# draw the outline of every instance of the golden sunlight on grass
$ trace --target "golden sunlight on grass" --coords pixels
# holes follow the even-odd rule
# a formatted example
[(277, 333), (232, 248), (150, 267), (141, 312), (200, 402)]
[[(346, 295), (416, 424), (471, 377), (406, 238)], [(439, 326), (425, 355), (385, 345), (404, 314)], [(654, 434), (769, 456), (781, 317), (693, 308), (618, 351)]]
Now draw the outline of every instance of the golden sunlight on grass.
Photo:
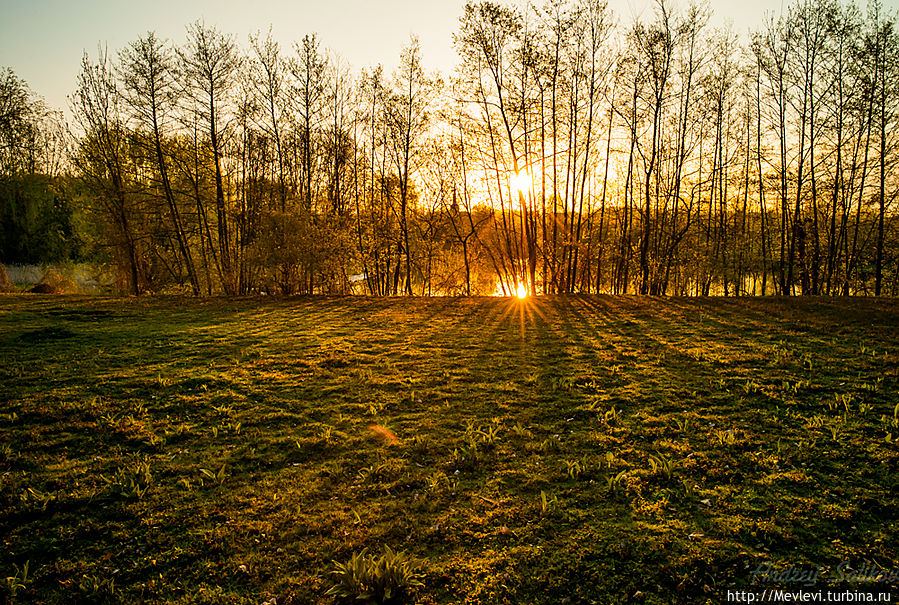
[[(355, 574), (406, 593), (395, 603), (442, 603), (624, 603), (644, 589), (647, 603), (715, 603), (703, 586), (751, 581), (751, 571), (772, 557), (819, 557), (823, 561), (896, 561), (899, 496), (896, 401), (899, 360), (899, 308), (890, 300), (551, 296), (537, 298), (527, 275), (508, 275), (501, 297), (391, 298), (141, 298), (0, 296), (0, 521), (2, 537), (0, 602), (210, 604), (271, 601), (323, 605), (356, 600)], [(699, 571), (677, 580), (680, 567)]]

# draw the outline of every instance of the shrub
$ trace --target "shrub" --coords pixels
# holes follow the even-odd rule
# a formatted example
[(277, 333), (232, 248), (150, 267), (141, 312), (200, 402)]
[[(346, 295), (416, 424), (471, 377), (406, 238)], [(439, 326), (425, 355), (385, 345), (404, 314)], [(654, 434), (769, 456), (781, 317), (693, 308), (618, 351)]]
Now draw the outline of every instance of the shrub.
[(70, 278), (65, 276), (56, 269), (51, 268), (46, 270), (42, 278), (31, 290), (32, 293), (53, 294), (77, 293), (77, 287), (74, 281)]

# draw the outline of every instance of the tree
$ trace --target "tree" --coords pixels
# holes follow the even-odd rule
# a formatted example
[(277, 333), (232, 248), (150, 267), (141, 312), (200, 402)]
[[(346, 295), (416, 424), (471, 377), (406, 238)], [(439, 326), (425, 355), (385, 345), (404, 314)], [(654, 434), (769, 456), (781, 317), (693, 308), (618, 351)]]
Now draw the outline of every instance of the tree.
[(138, 249), (138, 237), (135, 231), (133, 218), (139, 211), (129, 190), (127, 168), (129, 160), (128, 136), (121, 110), (122, 101), (106, 51), (101, 49), (97, 62), (92, 63), (86, 53), (82, 60), (82, 69), (78, 79), (78, 88), (71, 100), (74, 117), (82, 133), (73, 160), (81, 179), (100, 205), (104, 216), (110, 223), (109, 238), (118, 256), (123, 257), (127, 272), (127, 289), (136, 296), (140, 294), (142, 285), (141, 253)]
[(188, 37), (186, 45), (178, 51), (182, 76), (187, 92), (196, 104), (198, 112), (205, 118), (214, 166), (215, 204), (217, 218), (218, 252), (223, 291), (228, 295), (236, 293), (236, 282), (232, 262), (230, 222), (225, 202), (225, 188), (222, 164), (225, 147), (224, 136), (226, 132), (225, 104), (236, 78), (241, 62), (233, 37), (223, 34), (201, 22), (197, 22), (187, 27)]
[(295, 105), (299, 127), (299, 147), (302, 155), (299, 161), (301, 189), (306, 210), (311, 211), (313, 204), (313, 185), (315, 178), (315, 148), (314, 137), (322, 119), (326, 81), (325, 77), (327, 62), (320, 52), (318, 38), (314, 35), (308, 35), (303, 38), (302, 43), (296, 45), (296, 59), (290, 66), (295, 79), (296, 89), (294, 93)]
[(152, 31), (132, 43), (120, 54), (120, 72), (125, 91), (124, 99), (135, 115), (142, 129), (148, 131), (147, 138), (151, 146), (163, 195), (167, 205), (178, 246), (194, 295), (200, 294), (200, 285), (185, 224), (171, 182), (168, 163), (164, 150), (167, 138), (171, 136), (167, 131), (170, 114), (177, 100), (177, 92), (172, 75), (172, 54), (163, 41), (158, 40)]
[(435, 84), (425, 76), (421, 64), (420, 42), (413, 36), (409, 44), (401, 51), (400, 66), (394, 75), (394, 88), (387, 105), (387, 128), (389, 152), (397, 175), (400, 200), (399, 216), (405, 265), (404, 292), (408, 295), (412, 294), (412, 266), (408, 224), (412, 182), (412, 175), (418, 168), (421, 140), (426, 130), (429, 119), (428, 106)]

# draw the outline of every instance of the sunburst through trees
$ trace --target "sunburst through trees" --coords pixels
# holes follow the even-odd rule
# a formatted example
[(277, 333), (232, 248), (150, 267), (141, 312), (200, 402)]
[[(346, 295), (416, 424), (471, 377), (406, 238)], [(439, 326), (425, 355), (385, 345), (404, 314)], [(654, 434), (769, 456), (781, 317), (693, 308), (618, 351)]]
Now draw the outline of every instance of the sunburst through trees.
[[(76, 139), (69, 169), (86, 191), (78, 202), (101, 223), (96, 249), (117, 267), (122, 292), (251, 293), (342, 293), (438, 295), (515, 294), (522, 283), (529, 294), (591, 292), (694, 295), (899, 294), (899, 222), (895, 213), (899, 62), (895, 17), (876, 2), (865, 8), (823, 0), (798, 0), (742, 40), (732, 32), (710, 28), (708, 8), (658, 1), (653, 12), (629, 21), (616, 16), (602, 0), (562, 0), (525, 8), (488, 2), (466, 4), (455, 37), (458, 68), (441, 76), (427, 72), (418, 40), (410, 39), (392, 75), (379, 68), (355, 73), (313, 34), (284, 49), (268, 34), (256, 33), (243, 48), (235, 37), (199, 23), (188, 26), (186, 40), (176, 44), (149, 33), (114, 53), (85, 58), (72, 103)], [(8, 140), (16, 132), (16, 112), (3, 110), (2, 134)], [(5, 146), (4, 157), (26, 157)], [(5, 105), (15, 107), (13, 86)]]

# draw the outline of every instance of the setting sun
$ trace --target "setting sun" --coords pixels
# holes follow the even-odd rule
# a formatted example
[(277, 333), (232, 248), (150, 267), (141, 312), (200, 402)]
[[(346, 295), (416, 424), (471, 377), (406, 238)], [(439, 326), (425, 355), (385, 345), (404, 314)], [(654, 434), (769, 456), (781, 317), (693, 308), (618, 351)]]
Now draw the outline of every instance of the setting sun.
[(532, 185), (532, 181), (531, 177), (526, 170), (521, 170), (521, 171), (513, 175), (510, 180), (512, 185), (516, 191), (522, 192), (526, 192), (530, 190)]
[(516, 296), (520, 299), (527, 298), (528, 294), (527, 289), (524, 283), (519, 283), (516, 288)]

